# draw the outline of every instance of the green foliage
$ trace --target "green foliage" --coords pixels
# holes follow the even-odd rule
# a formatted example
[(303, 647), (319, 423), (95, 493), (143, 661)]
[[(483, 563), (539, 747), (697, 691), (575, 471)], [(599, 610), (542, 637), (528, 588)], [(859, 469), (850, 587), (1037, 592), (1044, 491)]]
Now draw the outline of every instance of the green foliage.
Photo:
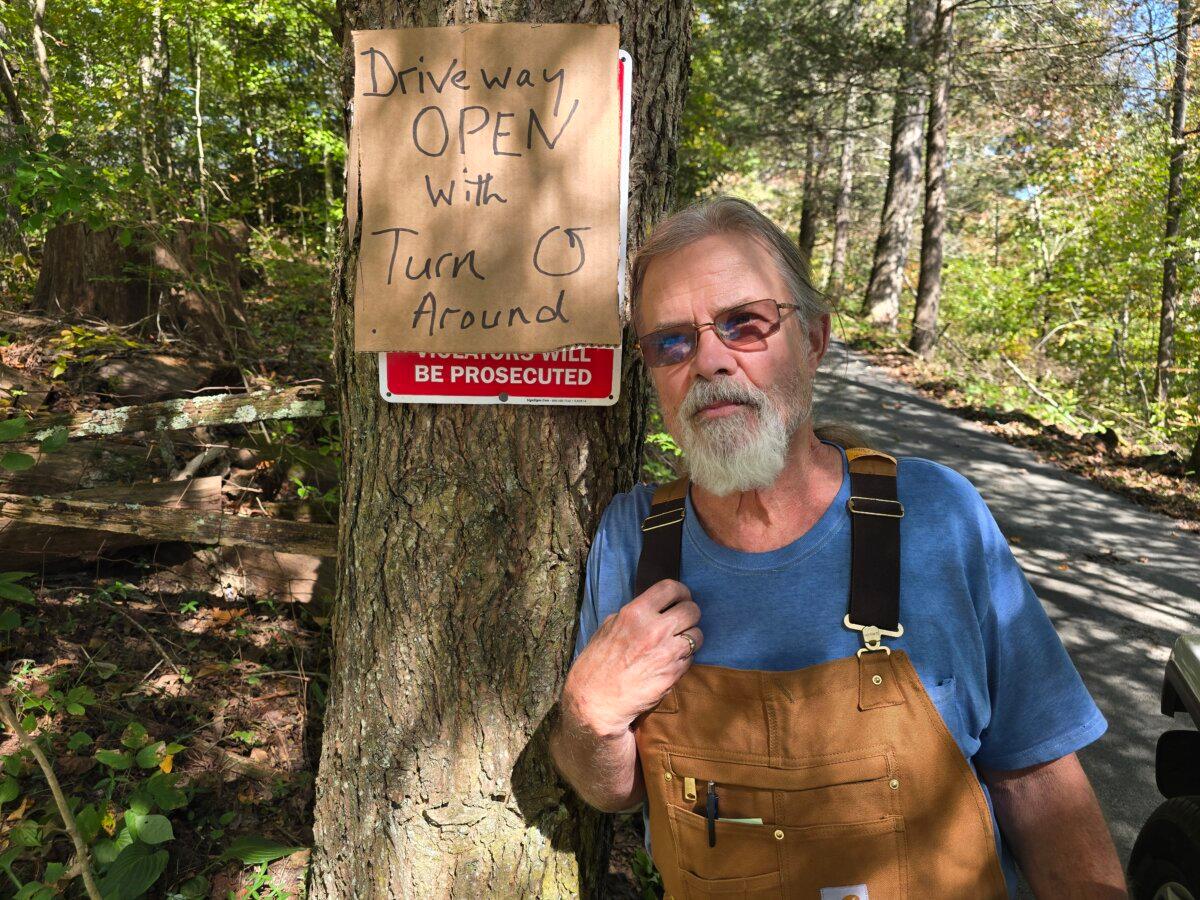
[[(21, 451), (4, 451), (0, 446), (0, 468), (13, 472), (24, 471), (34, 467), (39, 458)], [(30, 420), (20, 416), (0, 421), (0, 442), (17, 440), (26, 436)], [(62, 449), (66, 444), (69, 436), (66, 427), (57, 427), (39, 441), (39, 454), (52, 453)], [(3, 589), (0, 587), (0, 598), (4, 597)]]
[(236, 859), (246, 864), (259, 864), (268, 863), (300, 851), (304, 847), (289, 846), (258, 836), (244, 836), (233, 840), (223, 855), (223, 857)]
[(58, 378), (65, 374), (71, 366), (94, 362), (112, 353), (130, 349), (139, 349), (143, 347), (142, 343), (111, 331), (99, 331), (76, 325), (63, 330), (58, 337), (52, 338), (49, 343), (56, 359), (51, 371), (52, 378)]
[(39, 233), (52, 222), (60, 220), (82, 221), (96, 228), (108, 225), (116, 210), (120, 190), (128, 190), (131, 184), (132, 172), (120, 178), (107, 177), (87, 160), (87, 148), (60, 134), (53, 134), (40, 146), (14, 141), (0, 145), (0, 182), (7, 184), (9, 204), (22, 216), (22, 225), (32, 234)]
[(34, 573), (14, 571), (0, 573), (0, 599), (29, 604), (34, 603), (34, 596), (30, 589), (18, 583), (27, 578), (33, 577)]
[(169, 856), (167, 851), (153, 848), (149, 843), (133, 841), (122, 848), (107, 867), (98, 887), (106, 900), (134, 900), (143, 896), (158, 879), (166, 867)]
[(657, 900), (663, 896), (663, 887), (661, 876), (652, 859), (644, 848), (638, 848), (635, 852), (632, 864), (632, 868), (639, 892), (642, 900)]
[(31, 36), (33, 25), (28, 4), (0, 5), (0, 19), (9, 34), (5, 52), (17, 80), (16, 91), (31, 125), (0, 144), (0, 183), (6, 184), (7, 213), (20, 223), (22, 261), (0, 254), (0, 285), (11, 275), (29, 286), (32, 273), (24, 264), (25, 247), (38, 245), (49, 226), (68, 219), (96, 226), (127, 222), (242, 218), (263, 226), (282, 225), (319, 251), (329, 246), (329, 226), (341, 219), (339, 167), (344, 156), (341, 132), (335, 7), (331, 0), (296, 5), (270, 0), (253, 4), (159, 0), (149, 5), (99, 0), (88, 4), (47, 4), (45, 17), (51, 97), (44, 103)]
[[(965, 250), (946, 259), (941, 318), (951, 340), (975, 361), (959, 373), (967, 397), (1003, 409), (1021, 409), (1035, 413), (1040, 420), (1072, 430), (1113, 427), (1133, 446), (1158, 450), (1164, 442), (1189, 446), (1200, 431), (1200, 397), (1186, 385), (1197, 384), (1195, 361), (1200, 359), (1200, 322), (1185, 303), (1176, 335), (1176, 358), (1183, 361), (1176, 398), (1165, 409), (1152, 398), (1159, 325), (1159, 304), (1164, 256), (1162, 202), (1166, 173), (1162, 130), (1148, 132), (1130, 116), (1125, 131), (1105, 122), (1074, 132), (1072, 146), (1035, 147), (1024, 151), (1033, 175), (1017, 197), (1005, 201), (1006, 236), (1002, 248), (994, 245), (994, 224), (974, 219), (959, 234)], [(1200, 287), (1193, 262), (1200, 259), (1200, 242), (1197, 238), (1196, 185), (1189, 185), (1180, 245), (1188, 262), (1180, 270), (1180, 294), (1186, 299)], [(1013, 373), (1013, 365), (1027, 374), (1044, 397)]]
[(641, 476), (642, 480), (652, 483), (660, 483), (672, 480), (679, 474), (681, 466), (682, 451), (673, 438), (665, 429), (656, 399), (652, 403), (648, 422)]
[[(177, 786), (178, 775), (171, 773), (173, 756), (185, 750), (183, 744), (151, 739), (142, 724), (133, 720), (125, 726), (120, 739), (124, 749), (102, 747), (93, 754), (107, 774), (86, 796), (69, 796), (69, 804), (82, 839), (89, 845), (102, 894), (106, 898), (142, 898), (160, 880), (170, 858), (176, 836), (170, 815), (188, 805), (189, 794)], [(0, 857), (0, 867), (17, 892), (12, 896), (57, 896), (65, 889), (66, 866), (48, 858), (63, 834), (57, 806), (49, 799), (49, 791), (26, 749), (3, 757), (0, 779), (0, 814), (15, 805), (9, 821), (18, 820), (8, 833), (10, 849)], [(42, 674), (26, 669), (14, 685), (17, 709), (25, 714), (22, 724), (53, 761), (55, 743), (76, 754), (95, 743), (90, 734), (77, 730), (64, 740), (56, 731), (68, 718), (82, 716), (98, 700), (90, 687), (81, 684), (59, 687), (63, 673)], [(180, 897), (195, 896), (196, 880), (192, 879), (179, 890)], [(41, 872), (36, 879), (19, 873)]]

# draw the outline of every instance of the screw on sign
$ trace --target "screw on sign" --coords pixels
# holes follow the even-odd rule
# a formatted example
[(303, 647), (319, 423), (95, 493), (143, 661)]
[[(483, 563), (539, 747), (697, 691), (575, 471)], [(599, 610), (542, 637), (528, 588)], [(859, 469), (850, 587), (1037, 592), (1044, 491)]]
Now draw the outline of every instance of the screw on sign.
[[(380, 352), (380, 393), (390, 402), (589, 405), (611, 405), (618, 397), (620, 381), (620, 347), (577, 346), (544, 353), (474, 353)], [(587, 254), (587, 227), (555, 224), (539, 236), (530, 262), (537, 271), (552, 278), (569, 276), (583, 267)], [(632, 61), (627, 52), (619, 52), (618, 91), (621, 131), (620, 152), (620, 249), (617, 282), (618, 301), (623, 296), (627, 226), (628, 168)], [(472, 260), (465, 257), (451, 258), (447, 265), (461, 266), (469, 271)], [(553, 297), (543, 308), (548, 316), (557, 314)], [(499, 302), (496, 308), (511, 316), (512, 303)], [(528, 315), (541, 314), (540, 301), (529, 305)], [(433, 323), (433, 309), (423, 311)]]

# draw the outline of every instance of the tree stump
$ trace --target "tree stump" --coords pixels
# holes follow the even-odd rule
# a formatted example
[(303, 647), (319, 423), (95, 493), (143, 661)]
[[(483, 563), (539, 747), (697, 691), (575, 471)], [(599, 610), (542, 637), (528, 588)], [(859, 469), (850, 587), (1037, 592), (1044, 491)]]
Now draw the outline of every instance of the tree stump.
[(129, 325), (140, 322), (169, 330), (232, 356), (249, 349), (242, 292), (239, 253), (244, 245), (224, 226), (181, 220), (165, 226), (147, 224), (129, 229), (113, 226), (95, 229), (77, 221), (58, 224), (48, 232), (33, 303), (36, 310), (68, 319), (95, 318), (114, 325)]

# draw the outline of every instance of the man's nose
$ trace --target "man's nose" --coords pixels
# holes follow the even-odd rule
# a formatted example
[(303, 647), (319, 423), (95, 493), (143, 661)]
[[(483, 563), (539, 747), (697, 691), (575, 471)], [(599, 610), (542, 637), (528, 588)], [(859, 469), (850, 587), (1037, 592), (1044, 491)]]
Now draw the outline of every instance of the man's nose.
[(737, 360), (736, 353), (725, 345), (716, 334), (714, 326), (710, 323), (699, 327), (698, 331), (696, 355), (693, 359), (693, 369), (696, 373), (709, 380), (717, 374), (732, 375), (737, 369)]

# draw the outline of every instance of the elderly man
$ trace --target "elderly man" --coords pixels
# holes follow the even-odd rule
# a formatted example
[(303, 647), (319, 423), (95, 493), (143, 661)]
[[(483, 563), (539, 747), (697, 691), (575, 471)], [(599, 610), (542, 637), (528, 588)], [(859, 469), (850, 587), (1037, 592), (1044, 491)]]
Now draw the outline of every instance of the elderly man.
[(812, 428), (812, 383), (828, 344), (831, 309), (810, 284), (806, 262), (785, 235), (749, 203), (720, 197), (684, 210), (662, 223), (634, 261), (631, 291), (640, 352), (652, 375), (667, 427), (684, 450), (690, 477), (658, 489), (640, 484), (608, 507), (590, 552), (577, 646), (550, 743), (555, 764), (586, 802), (607, 812), (646, 807), (648, 845), (669, 896), (680, 898), (1001, 898), (1015, 895), (1017, 862), (1040, 898), (1125, 897), (1124, 879), (1109, 832), (1075, 751), (1099, 737), (1107, 727), (978, 492), (966, 478), (938, 462), (868, 449), (850, 427)]

